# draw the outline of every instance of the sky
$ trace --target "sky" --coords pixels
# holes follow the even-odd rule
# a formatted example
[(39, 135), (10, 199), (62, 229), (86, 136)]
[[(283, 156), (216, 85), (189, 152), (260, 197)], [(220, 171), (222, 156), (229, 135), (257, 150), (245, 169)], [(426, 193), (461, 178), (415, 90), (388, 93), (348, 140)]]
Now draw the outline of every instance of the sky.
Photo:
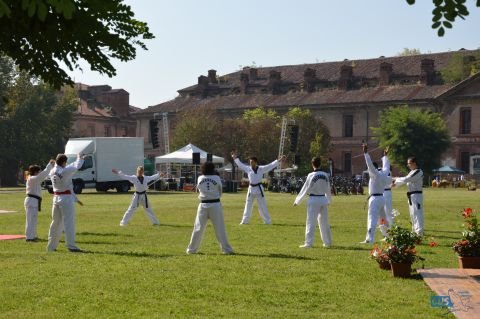
[(111, 60), (118, 74), (111, 78), (89, 70), (88, 64), (82, 64), (83, 71), (76, 70), (68, 73), (74, 81), (90, 85), (109, 85), (114, 89), (124, 89), (130, 93), (130, 104), (142, 109), (165, 102), (178, 96), (177, 90), (196, 84), (199, 75), (207, 75), (209, 69), (217, 69), (217, 76), (237, 71), (246, 66), (254, 65), (261, 67), (375, 58), (398, 55), (405, 48), (418, 49), (423, 53), (430, 53), (480, 48), (480, 39), (475, 35), (480, 29), (480, 8), (476, 8), (473, 0), (467, 1), (470, 14), (465, 20), (457, 20), (444, 37), (439, 38), (435, 30), (431, 29), (433, 4), (431, 0), (420, 0), (412, 7), (404, 0), (294, 0), (238, 0), (124, 0), (126, 4), (130, 5), (137, 19), (148, 23), (151, 32), (155, 35), (155, 39), (146, 41), (148, 51), (138, 48), (135, 60), (124, 62)]

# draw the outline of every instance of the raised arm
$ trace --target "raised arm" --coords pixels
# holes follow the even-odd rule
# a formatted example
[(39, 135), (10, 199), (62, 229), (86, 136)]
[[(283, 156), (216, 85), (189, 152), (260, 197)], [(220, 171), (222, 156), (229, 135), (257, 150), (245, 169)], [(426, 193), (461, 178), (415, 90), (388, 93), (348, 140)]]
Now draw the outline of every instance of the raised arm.
[(300, 191), (297, 196), (295, 200), (293, 205), (296, 206), (301, 202), (303, 198), (307, 193), (308, 189), (309, 190), (313, 176), (314, 175), (309, 175), (306, 180)]

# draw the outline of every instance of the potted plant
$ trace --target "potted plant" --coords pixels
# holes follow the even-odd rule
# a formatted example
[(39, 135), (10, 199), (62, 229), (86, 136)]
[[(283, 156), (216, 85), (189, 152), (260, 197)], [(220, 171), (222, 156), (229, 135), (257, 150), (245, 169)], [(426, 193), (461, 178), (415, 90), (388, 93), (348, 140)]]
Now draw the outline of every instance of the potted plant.
[(453, 244), (452, 248), (459, 258), (459, 264), (460, 268), (471, 268), (480, 269), (480, 234), (477, 217), (471, 208), (465, 208), (462, 213), (462, 215), (465, 221), (461, 239)]
[(370, 253), (370, 258), (374, 259), (378, 264), (381, 269), (389, 270), (391, 269), (390, 262), (390, 258), (389, 258), (385, 249), (386, 248), (385, 244), (383, 248), (381, 248), (376, 245), (373, 248)]
[(389, 237), (386, 238), (386, 244), (385, 252), (390, 261), (393, 276), (398, 277), (410, 277), (413, 262), (422, 261), (425, 259), (418, 255), (414, 246), (421, 241), (421, 237), (414, 233), (400, 226), (395, 224), (388, 231)]

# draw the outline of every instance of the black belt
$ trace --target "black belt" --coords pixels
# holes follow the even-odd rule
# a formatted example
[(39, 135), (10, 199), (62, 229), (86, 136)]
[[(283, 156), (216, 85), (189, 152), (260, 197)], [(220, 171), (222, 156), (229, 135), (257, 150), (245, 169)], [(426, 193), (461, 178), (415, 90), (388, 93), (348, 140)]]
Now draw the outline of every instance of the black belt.
[(412, 205), (411, 196), (413, 194), (421, 194), (424, 192), (420, 191), (413, 191), (411, 192), (407, 192), (407, 196), (409, 203), (410, 207)]
[(385, 188), (384, 191), (391, 191), (391, 188)]
[[(146, 191), (140, 192), (136, 192), (138, 191), (134, 192), (139, 195), (143, 195), (144, 193), (145, 197), (145, 207), (148, 208), (148, 199)], [(137, 199), (137, 208), (139, 205), (139, 196)]]
[(309, 196), (318, 197), (323, 197), (326, 195), (324, 194), (319, 195), (315, 194), (309, 194)]
[(213, 203), (220, 202), (220, 199), (213, 199), (209, 200), (201, 200), (201, 203)]
[(369, 195), (367, 199), (368, 201), (369, 199), (369, 198), (377, 196), (382, 196), (384, 195), (379, 193), (376, 193)]
[(41, 211), (41, 206), (42, 198), (39, 196), (31, 194), (27, 194), (27, 198), (28, 197), (36, 198), (38, 201), (38, 211)]
[(259, 187), (262, 197), (264, 197), (264, 195), (262, 187), (261, 188), (262, 183), (257, 183), (259, 184), (250, 184), (250, 186), (255, 187)]

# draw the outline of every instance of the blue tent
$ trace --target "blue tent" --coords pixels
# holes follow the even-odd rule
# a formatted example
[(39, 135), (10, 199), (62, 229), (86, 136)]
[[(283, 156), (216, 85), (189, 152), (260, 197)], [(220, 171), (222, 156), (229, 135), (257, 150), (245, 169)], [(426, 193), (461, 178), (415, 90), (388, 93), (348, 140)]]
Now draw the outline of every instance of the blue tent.
[(466, 173), (462, 170), (452, 166), (444, 166), (433, 170), (434, 173), (453, 174), (464, 174)]

